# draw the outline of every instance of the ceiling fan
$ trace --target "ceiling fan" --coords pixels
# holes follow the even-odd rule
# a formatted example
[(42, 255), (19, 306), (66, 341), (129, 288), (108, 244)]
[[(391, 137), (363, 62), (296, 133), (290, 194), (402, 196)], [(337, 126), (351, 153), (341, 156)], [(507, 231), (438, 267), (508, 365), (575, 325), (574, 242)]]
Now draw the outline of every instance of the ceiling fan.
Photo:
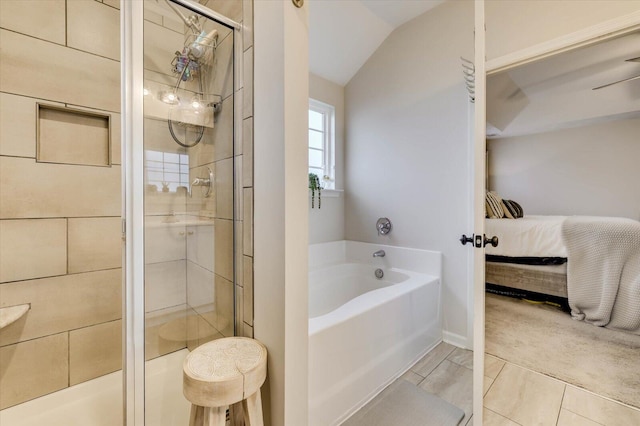
[[(600, 86), (594, 88), (591, 90), (596, 90), (611, 86), (617, 84), (621, 83), (638, 79), (640, 79), (640, 73), (639, 75), (621, 80), (613, 82)], [(640, 63), (640, 57), (636, 57), (636, 58), (627, 59), (626, 62), (633, 62)]]

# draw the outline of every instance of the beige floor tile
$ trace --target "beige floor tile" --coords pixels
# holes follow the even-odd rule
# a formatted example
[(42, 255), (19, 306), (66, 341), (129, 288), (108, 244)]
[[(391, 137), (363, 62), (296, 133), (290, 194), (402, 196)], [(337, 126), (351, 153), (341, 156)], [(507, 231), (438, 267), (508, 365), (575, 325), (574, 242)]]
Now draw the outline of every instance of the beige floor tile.
[(427, 354), (411, 368), (411, 370), (424, 377), (428, 376), (444, 359), (454, 351), (456, 347), (447, 343), (442, 342)]
[(400, 378), (406, 380), (415, 385), (418, 385), (425, 378), (409, 369), (408, 371), (403, 374)]
[(565, 385), (561, 382), (540, 374), (535, 373), (512, 364), (506, 364), (483, 399), (485, 407), (524, 426), (531, 425), (555, 425), (559, 412)]
[(421, 382), (419, 386), (427, 391), (444, 399), (464, 411), (465, 415), (462, 424), (466, 423), (467, 419), (471, 417), (473, 409), (472, 403), (473, 385), (473, 374), (472, 370), (461, 365), (449, 361), (445, 359)]
[(485, 353), (484, 370), (484, 375), (494, 379), (496, 378), (504, 366), (505, 362), (495, 357)]
[(607, 426), (630, 425), (640, 425), (640, 411), (603, 398), (573, 386), (568, 385), (563, 400), (562, 407), (576, 414)]
[(483, 381), (483, 395), (487, 395), (486, 394), (490, 388), (494, 381), (495, 380), (487, 376), (484, 376)]
[(0, 220), (0, 282), (23, 280), (50, 276), (63, 275), (67, 273), (67, 221), (63, 219), (34, 220)]
[(518, 424), (484, 407), (483, 414), (483, 426), (519, 426)]
[(459, 364), (473, 370), (473, 351), (460, 348), (457, 348), (446, 358), (450, 361)]
[(557, 426), (600, 426), (601, 424), (588, 419), (572, 412), (563, 408), (561, 409), (557, 424)]

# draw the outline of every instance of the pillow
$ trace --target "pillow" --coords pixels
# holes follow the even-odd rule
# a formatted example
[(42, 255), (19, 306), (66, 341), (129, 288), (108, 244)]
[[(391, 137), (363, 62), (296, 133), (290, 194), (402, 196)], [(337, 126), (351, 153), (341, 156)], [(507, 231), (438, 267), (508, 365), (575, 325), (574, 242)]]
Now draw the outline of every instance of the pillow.
[(512, 200), (509, 202), (515, 207), (517, 214), (517, 215), (513, 217), (519, 218), (522, 218), (524, 215), (523, 209), (520, 204)]
[(504, 212), (502, 206), (502, 200), (497, 193), (493, 192), (487, 192), (486, 195), (485, 204), (489, 218), (504, 218)]
[(510, 207), (508, 201), (510, 200), (502, 200), (502, 206), (504, 214), (504, 217), (510, 219), (515, 219), (515, 210), (510, 210)]
[(512, 200), (503, 200), (503, 203), (506, 208), (505, 212), (505, 216), (507, 209), (515, 219), (524, 217), (523, 216), (523, 210), (521, 206), (516, 202)]

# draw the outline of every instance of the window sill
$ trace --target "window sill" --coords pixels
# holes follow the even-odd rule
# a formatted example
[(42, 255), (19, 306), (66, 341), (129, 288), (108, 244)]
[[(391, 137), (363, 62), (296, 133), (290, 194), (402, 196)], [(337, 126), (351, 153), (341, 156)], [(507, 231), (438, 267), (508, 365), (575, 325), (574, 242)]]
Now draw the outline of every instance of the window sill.
[[(321, 197), (325, 198), (339, 198), (344, 192), (344, 190), (325, 189), (321, 189)], [(309, 190), (309, 198), (311, 195), (311, 190)]]

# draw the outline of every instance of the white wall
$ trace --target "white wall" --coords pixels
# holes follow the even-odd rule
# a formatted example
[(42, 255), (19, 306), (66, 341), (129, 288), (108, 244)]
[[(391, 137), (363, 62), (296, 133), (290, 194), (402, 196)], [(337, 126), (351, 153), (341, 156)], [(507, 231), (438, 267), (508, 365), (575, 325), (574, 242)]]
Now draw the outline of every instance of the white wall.
[[(346, 120), (345, 171), (346, 237), (351, 240), (441, 251), (443, 255), (443, 324), (448, 336), (464, 342), (471, 331), (467, 329), (468, 299), (468, 260), (471, 250), (458, 242), (459, 235), (473, 231), (467, 228), (471, 219), (470, 178), (468, 169), (470, 150), (470, 105), (463, 81), (459, 56), (473, 59), (474, 10), (472, 1), (455, 1), (442, 4), (394, 31), (346, 86)], [(377, 217), (388, 216), (395, 227), (388, 236), (378, 237), (375, 227)]]
[[(334, 106), (335, 110), (335, 140), (336, 162), (335, 167), (336, 189), (340, 190), (344, 189), (344, 87), (316, 75), (309, 73), (309, 97)], [(309, 203), (309, 244), (342, 240), (344, 239), (344, 197), (342, 193), (329, 194), (325, 191), (320, 209), (317, 208), (317, 199), (313, 210)]]
[(604, 21), (616, 18), (640, 11), (640, 0), (565, 0), (551, 1), (529, 0), (508, 1), (500, 0), (485, 0), (486, 34), (486, 51), (487, 59), (491, 60), (578, 31), (597, 25)]
[(521, 204), (526, 214), (618, 216), (640, 220), (640, 168), (638, 164), (640, 157), (640, 118), (601, 123), (583, 127), (545, 133), (493, 140), (488, 141), (490, 187), (503, 197), (514, 200)]
[(255, 26), (254, 97), (254, 337), (266, 345), (268, 352), (268, 377), (264, 387), (265, 426), (302, 425), (307, 424), (308, 306), (308, 252), (307, 173), (306, 160), (308, 153), (306, 145), (299, 142), (308, 138), (308, 42), (307, 7), (298, 10), (291, 2), (269, 1), (255, 1), (254, 6)]

